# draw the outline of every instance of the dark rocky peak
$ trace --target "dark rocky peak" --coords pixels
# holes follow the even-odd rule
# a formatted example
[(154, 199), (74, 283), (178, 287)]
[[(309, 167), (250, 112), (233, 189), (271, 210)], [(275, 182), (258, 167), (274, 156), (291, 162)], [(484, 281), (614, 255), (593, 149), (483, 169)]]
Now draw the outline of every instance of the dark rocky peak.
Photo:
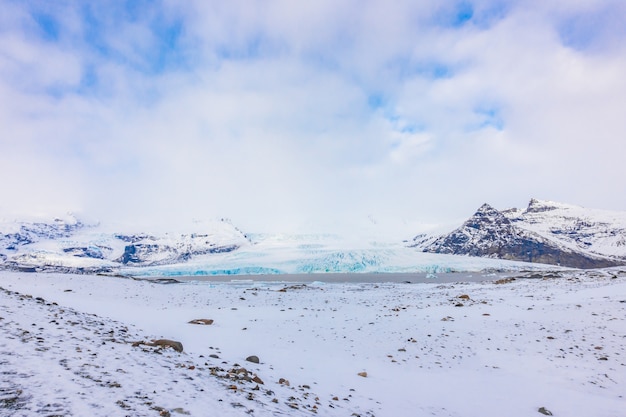
[(117, 239), (121, 240), (128, 243), (136, 243), (143, 240), (155, 240), (158, 239), (154, 236), (147, 234), (143, 233), (135, 234), (121, 234), (119, 233), (114, 235)]
[(532, 198), (530, 201), (525, 213), (538, 213), (550, 211), (557, 209), (558, 207), (551, 205), (546, 201), (542, 201)]
[(509, 219), (500, 212), (488, 204), (485, 203), (475, 212), (473, 216), (468, 219), (465, 223), (464, 226), (476, 229), (483, 229), (495, 224), (500, 225), (506, 225), (510, 224)]

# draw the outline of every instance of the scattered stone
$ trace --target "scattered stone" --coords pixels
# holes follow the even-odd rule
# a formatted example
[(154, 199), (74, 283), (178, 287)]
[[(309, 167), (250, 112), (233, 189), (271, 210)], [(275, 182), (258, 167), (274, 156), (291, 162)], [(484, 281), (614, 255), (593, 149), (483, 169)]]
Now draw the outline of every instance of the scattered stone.
[(253, 355), (246, 358), (246, 361), (258, 364), (260, 363), (260, 361), (258, 357), (254, 355)]
[(462, 307), (465, 305), (462, 303), (457, 303), (456, 302), (455, 307)]
[(183, 346), (181, 342), (171, 340), (167, 339), (159, 339), (152, 342), (154, 346), (156, 346), (166, 348), (171, 348), (178, 352), (183, 352)]
[(283, 378), (280, 378), (278, 383), (281, 385), (290, 386), (290, 385), (289, 381)]
[(137, 347), (143, 345), (152, 347), (171, 348), (180, 353), (183, 352), (183, 346), (180, 342), (167, 339), (158, 339), (151, 342), (138, 341), (132, 343), (132, 347)]
[(515, 278), (511, 277), (509, 278), (505, 278), (497, 280), (493, 283), (498, 284), (505, 284), (510, 283), (516, 280)]
[(551, 416), (553, 415), (552, 412), (551, 412), (544, 407), (540, 407), (538, 410), (538, 412), (544, 415)]
[(471, 300), (470, 299), (469, 295), (465, 294), (461, 295), (456, 298), (467, 300)]
[(159, 416), (166, 417), (170, 417), (170, 412), (164, 408), (163, 407), (155, 406), (151, 408), (152, 409), (159, 412)]
[(215, 354), (210, 354), (209, 356), (210, 358), (219, 359), (219, 356)]
[(368, 376), (367, 372), (359, 372), (358, 375), (359, 376), (366, 378)]
[[(253, 379), (252, 377), (252, 382), (254, 382), (258, 384), (264, 385), (264, 383), (261, 378), (259, 378), (256, 374)], [(258, 388), (258, 385), (257, 386)]]
[(195, 319), (188, 322), (189, 324), (206, 325), (211, 325), (215, 322), (214, 321), (213, 319)]

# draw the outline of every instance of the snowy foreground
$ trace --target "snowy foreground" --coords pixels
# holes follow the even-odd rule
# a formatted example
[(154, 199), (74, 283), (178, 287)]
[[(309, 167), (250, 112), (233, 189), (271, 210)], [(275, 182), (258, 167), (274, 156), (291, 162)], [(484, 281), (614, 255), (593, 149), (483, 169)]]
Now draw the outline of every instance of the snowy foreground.
[[(623, 416), (626, 405), (626, 268), (582, 272), (562, 273), (562, 277), (548, 277), (497, 283), (413, 284), (296, 284), (251, 282), (166, 284), (111, 277), (0, 272), (0, 416), (277, 416), (316, 415), (333, 416), (542, 416)], [(154, 339), (169, 339), (183, 343), (183, 352), (152, 345)], [(188, 323), (195, 319), (214, 319), (210, 325)], [(245, 360), (253, 354), (261, 360), (259, 364)]]

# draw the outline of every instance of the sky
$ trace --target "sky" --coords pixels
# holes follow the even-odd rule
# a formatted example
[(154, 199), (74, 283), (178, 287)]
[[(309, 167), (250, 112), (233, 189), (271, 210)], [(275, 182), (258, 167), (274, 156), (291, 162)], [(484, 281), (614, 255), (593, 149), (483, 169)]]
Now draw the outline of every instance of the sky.
[(394, 1), (358, 0), (297, 2), (284, 0), (178, 1), (56, 1), (0, 0), (0, 210), (17, 214), (72, 212), (98, 220), (166, 228), (196, 219), (227, 218), (244, 230), (270, 232), (339, 232), (347, 234), (370, 229), (406, 238), (429, 228), (461, 222), (486, 201), (497, 208), (524, 207), (532, 197), (603, 209), (626, 210), (626, 3), (622, 0), (558, 0)]

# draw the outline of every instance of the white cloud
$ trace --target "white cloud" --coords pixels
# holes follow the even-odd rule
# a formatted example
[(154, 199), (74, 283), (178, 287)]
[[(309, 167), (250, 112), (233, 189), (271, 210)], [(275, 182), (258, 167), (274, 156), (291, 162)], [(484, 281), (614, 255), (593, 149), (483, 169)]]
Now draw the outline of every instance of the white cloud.
[[(78, 9), (47, 10), (62, 22), (58, 41), (33, 36), (27, 13), (14, 4), (10, 10), (22, 24), (8, 24), (0, 34), (0, 174), (6, 181), (4, 205), (21, 208), (70, 206), (113, 219), (156, 224), (206, 217), (229, 217), (246, 228), (259, 230), (334, 228), (357, 230), (369, 223), (368, 216), (391, 219), (400, 236), (409, 223), (458, 220), (486, 201), (501, 207), (524, 204), (533, 195), (603, 208), (626, 209), (626, 196), (617, 191), (626, 172), (622, 159), (626, 126), (620, 111), (626, 107), (626, 50), (604, 31), (589, 50), (564, 44), (559, 25), (572, 15), (610, 9), (624, 13), (618, 3), (590, 2), (553, 6), (500, 5), (486, 0), (474, 6), (474, 20), (454, 28), (437, 2), (357, 3), (228, 2), (166, 3), (163, 10), (149, 9), (135, 20), (101, 5), (94, 17), (103, 16), (100, 28), (90, 28)], [(171, 24), (179, 24), (175, 50), (170, 50), (164, 39)], [(155, 64), (165, 54), (177, 64)], [(49, 86), (64, 87), (50, 95)], [(91, 85), (84, 84), (91, 70)]]

